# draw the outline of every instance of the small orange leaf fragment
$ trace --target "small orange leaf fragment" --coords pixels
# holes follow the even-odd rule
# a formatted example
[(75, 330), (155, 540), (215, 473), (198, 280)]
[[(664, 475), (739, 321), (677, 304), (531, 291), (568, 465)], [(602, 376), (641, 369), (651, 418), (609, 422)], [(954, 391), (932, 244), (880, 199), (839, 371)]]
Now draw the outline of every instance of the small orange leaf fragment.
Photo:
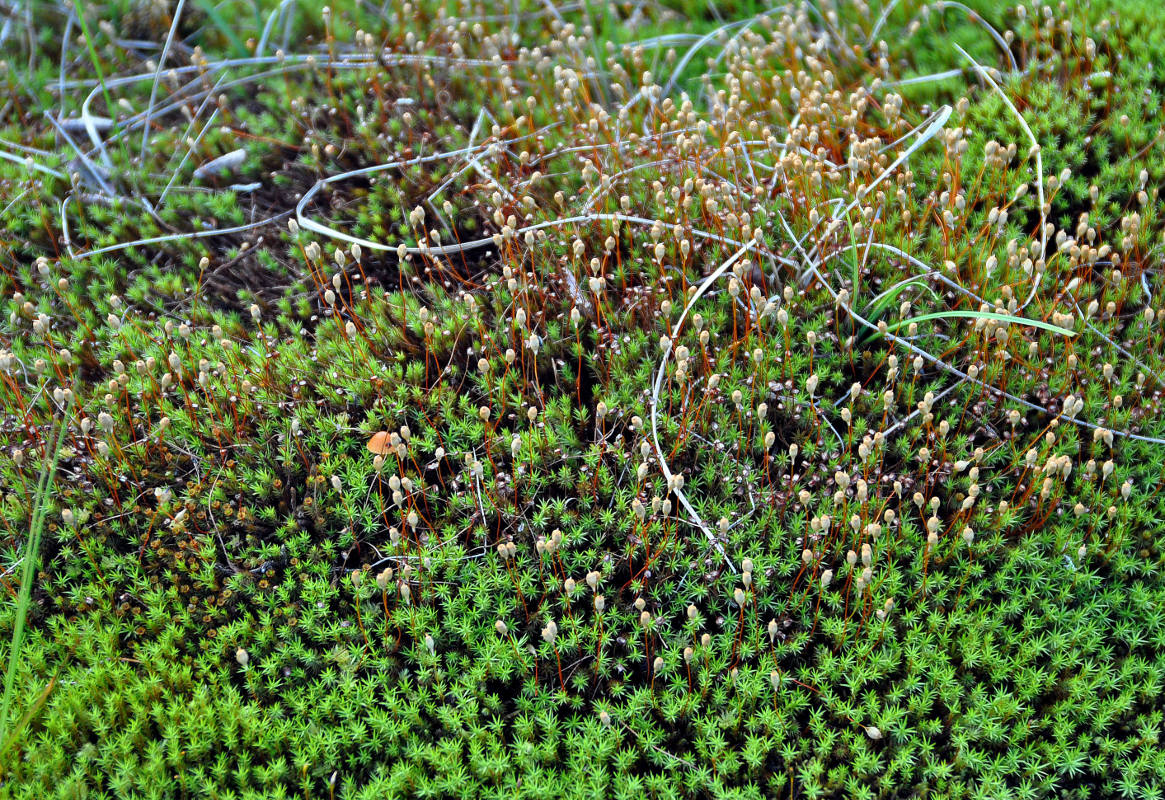
[(379, 431), (371, 437), (366, 446), (368, 450), (377, 455), (385, 456), (390, 452), (389, 439), (389, 432), (385, 431)]

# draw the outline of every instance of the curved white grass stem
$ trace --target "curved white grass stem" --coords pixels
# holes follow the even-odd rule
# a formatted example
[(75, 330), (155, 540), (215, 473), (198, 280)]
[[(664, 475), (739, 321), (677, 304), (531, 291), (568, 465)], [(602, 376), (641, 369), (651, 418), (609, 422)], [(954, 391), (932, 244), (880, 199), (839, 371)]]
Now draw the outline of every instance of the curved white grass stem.
[(962, 3), (954, 0), (939, 0), (932, 5), (940, 11), (952, 8), (964, 11), (972, 21), (980, 23), (1007, 57), (1011, 65), (1013, 71), (1018, 71), (1019, 67), (1009, 46), (1003, 36), (974, 10)]
[(126, 249), (131, 247), (192, 239), (197, 239), (244, 232), (280, 221), (290, 215), (292, 211), (285, 211), (276, 215), (244, 225), (227, 228), (206, 230), (187, 233), (180, 233), (142, 239), (111, 245), (93, 250), (75, 254), (74, 258), (79, 260)]
[(652, 391), (650, 417), (653, 444), (656, 450), (661, 470), (670, 489), (677, 497), (694, 521), (701, 529), (733, 572), (737, 571), (724, 549), (722, 544), (708, 528), (681, 488), (673, 485), (673, 475), (659, 441), (658, 430), (658, 414), (659, 396), (667, 362), (673, 351), (673, 343), (678, 336), (688, 314), (695, 304), (717, 280), (748, 252), (756, 247), (758, 241), (754, 240), (741, 245), (733, 254), (703, 280), (696, 291), (686, 305), (664, 344), (664, 353), (656, 373)]
[(149, 137), (151, 130), (151, 124), (156, 99), (158, 84), (184, 9), (185, 0), (178, 0), (172, 16), (172, 21), (154, 73), (142, 134), (142, 138), (139, 159), (144, 164), (149, 142)]
[[(1039, 207), (1041, 248), (1040, 253), (1040, 261), (1047, 259), (1047, 224), (1045, 203), (1043, 169), (1041, 148), (1026, 120), (990, 75), (988, 71), (980, 65), (958, 45), (953, 46), (973, 65), (977, 72), (992, 88), (1000, 97), (1016, 118), (1030, 141), (1034, 152), (1036, 160), (1037, 180), (1037, 191)], [(1043, 271), (1037, 265), (1033, 270), (1031, 289), (1027, 298), (1020, 307), (1021, 312), (1031, 303), (1042, 282)]]
[[(391, 162), (341, 173), (319, 180), (301, 198), (295, 208), (296, 220), (301, 228), (351, 245), (358, 244), (361, 248), (384, 252), (397, 252), (401, 247), (356, 237), (317, 222), (304, 214), (304, 209), (325, 185), (356, 177), (459, 156), (479, 155), (482, 150), (491, 146), (487, 144)], [(601, 221), (620, 222), (654, 227), (659, 221), (633, 215), (614, 213), (590, 213), (554, 219), (522, 227), (514, 231), (514, 237), (520, 237), (526, 233), (573, 224), (583, 224)], [(494, 245), (493, 236), (433, 247), (428, 246), (404, 247), (404, 252), (413, 255), (436, 256), (458, 254)], [(747, 246), (740, 241), (699, 229), (691, 229), (691, 235), (733, 247)], [(762, 251), (771, 259), (786, 266), (796, 266), (795, 262), (767, 251)], [(514, 142), (530, 137), (528, 135), (506, 141)]]

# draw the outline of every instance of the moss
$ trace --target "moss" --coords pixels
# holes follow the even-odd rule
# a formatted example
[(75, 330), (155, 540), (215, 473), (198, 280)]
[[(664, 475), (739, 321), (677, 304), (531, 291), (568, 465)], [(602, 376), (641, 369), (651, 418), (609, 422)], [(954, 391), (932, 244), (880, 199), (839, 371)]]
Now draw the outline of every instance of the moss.
[[(425, 2), (366, 10), (224, 6), (180, 31), (150, 107), (154, 56), (107, 27), (114, 5), (87, 9), (101, 69), (125, 104), (107, 109), (86, 50), (37, 27), (8, 66), (3, 135), (22, 155), (0, 163), (5, 200), (0, 565), (7, 591), (22, 557), (47, 430), (67, 424), (19, 666), (0, 779), (11, 797), (167, 796), (1152, 797), (1165, 776), (1159, 737), (1165, 631), (1161, 615), (1161, 334), (1157, 12), (1154, 4), (945, 8), (898, 2), (887, 15), (854, 3), (781, 15), (745, 6), (520, 6), (518, 16)], [(89, 93), (91, 114), (115, 118), (97, 149), (75, 122)], [(235, 172), (195, 178), (196, 167), (242, 147)], [(271, 18), (267, 63), (237, 58), (233, 38), (256, 51)], [(999, 91), (966, 64), (951, 43), (999, 74)]]

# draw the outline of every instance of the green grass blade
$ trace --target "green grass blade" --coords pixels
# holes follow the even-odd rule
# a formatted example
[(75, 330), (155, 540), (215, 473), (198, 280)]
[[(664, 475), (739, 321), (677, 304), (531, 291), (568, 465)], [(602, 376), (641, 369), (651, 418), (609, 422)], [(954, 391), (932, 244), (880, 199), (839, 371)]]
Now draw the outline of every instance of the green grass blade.
[(212, 0), (199, 0), (196, 4), (206, 15), (216, 30), (224, 36), (230, 44), (235, 57), (242, 58), (248, 56), (249, 52), (243, 42), (235, 32), (232, 27)]
[(887, 326), (891, 332), (896, 331), (912, 323), (934, 320), (942, 320), (952, 318), (964, 318), (985, 319), (1003, 323), (1034, 327), (1067, 336), (1077, 336), (1076, 332), (1044, 321), (993, 312), (951, 310), (926, 314), (897, 322)]
[(67, 425), (63, 419), (57, 437), (49, 458), (42, 467), (34, 500), (33, 512), (21, 572), (21, 583), (17, 600), (16, 615), (9, 652), (2, 699), (0, 699), (0, 747), (6, 750), (10, 743), (8, 739), (15, 731), (8, 728), (7, 723), (13, 699), (13, 691), (31, 592), (39, 549), (49, 505), (50, 490), (67, 430)]
[(90, 29), (86, 21), (80, 0), (74, 0), (74, 6), (77, 14), (78, 22), (81, 28), (86, 42), (88, 55), (97, 75), (107, 107), (107, 113), (116, 129), (116, 107), (108, 90), (103, 69), (94, 44)]

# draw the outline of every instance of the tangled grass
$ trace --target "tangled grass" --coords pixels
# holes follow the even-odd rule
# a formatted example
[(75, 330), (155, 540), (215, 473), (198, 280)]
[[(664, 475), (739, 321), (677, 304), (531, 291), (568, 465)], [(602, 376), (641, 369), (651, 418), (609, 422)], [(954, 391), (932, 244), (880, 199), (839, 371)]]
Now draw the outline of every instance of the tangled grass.
[(139, 4), (5, 6), (0, 184), (3, 188), (0, 561), (11, 638), (0, 751), (0, 792), (17, 797), (1157, 797), (1165, 784), (1160, 697), (1165, 690), (1165, 585), (1161, 578), (1163, 342), (1160, 89), (1165, 79), (1162, 15), (1153, 2), (997, 5), (893, 0), (885, 5), (580, 3), (388, 3), (383, 9), (144, 0)]

